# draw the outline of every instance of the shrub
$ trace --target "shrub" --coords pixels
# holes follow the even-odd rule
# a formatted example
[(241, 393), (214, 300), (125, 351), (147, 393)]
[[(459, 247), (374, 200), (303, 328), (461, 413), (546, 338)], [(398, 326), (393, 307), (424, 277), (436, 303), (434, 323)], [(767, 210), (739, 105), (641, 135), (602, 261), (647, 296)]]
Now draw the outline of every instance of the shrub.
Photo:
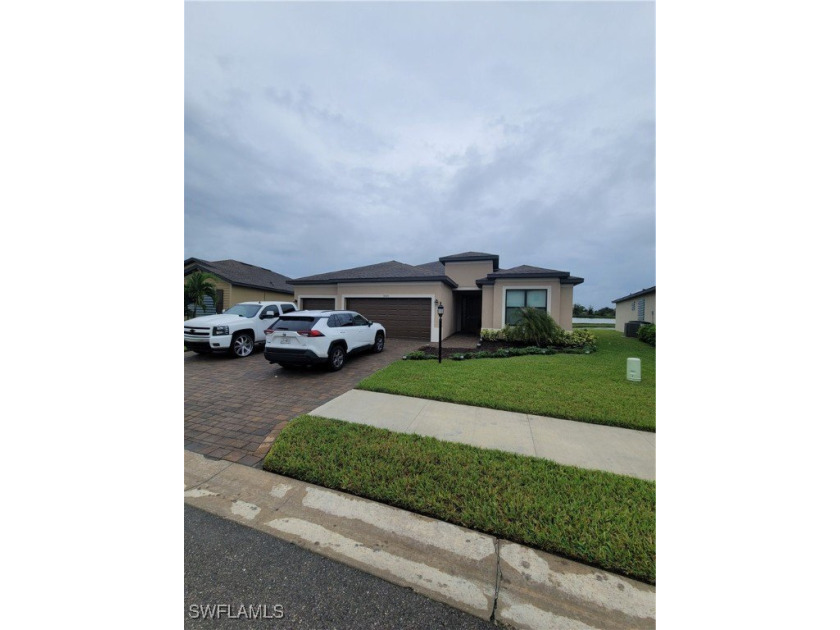
[(647, 324), (640, 327), (638, 331), (638, 339), (654, 347), (656, 346), (656, 333), (655, 324)]
[(415, 360), (436, 359), (437, 357), (426, 353), (420, 350), (410, 352), (403, 356), (403, 360)]
[(505, 338), (508, 340), (541, 347), (550, 344), (560, 327), (546, 311), (526, 307), (521, 310), (521, 320), (514, 326), (506, 326), (504, 330)]
[(581, 329), (570, 331), (566, 331), (558, 327), (558, 328), (551, 340), (551, 345), (560, 348), (589, 348), (594, 351), (596, 346), (596, 339), (594, 335), (591, 331)]
[(482, 328), (480, 334), (480, 339), (483, 341), (505, 341), (504, 331), (499, 329), (490, 329)]

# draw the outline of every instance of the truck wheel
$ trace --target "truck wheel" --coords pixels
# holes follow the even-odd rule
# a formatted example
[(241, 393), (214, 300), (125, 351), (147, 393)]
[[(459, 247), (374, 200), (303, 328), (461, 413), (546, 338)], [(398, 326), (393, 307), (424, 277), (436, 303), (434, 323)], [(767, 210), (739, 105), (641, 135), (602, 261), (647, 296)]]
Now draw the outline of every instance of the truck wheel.
[(232, 354), (239, 358), (243, 358), (251, 355), (254, 349), (254, 341), (252, 336), (246, 332), (235, 334), (230, 349)]
[(338, 371), (343, 367), (345, 359), (345, 349), (340, 345), (336, 344), (330, 348), (328, 355), (328, 367), (330, 371)]
[(383, 333), (380, 332), (376, 334), (375, 339), (374, 347), (373, 349), (375, 353), (379, 353), (383, 351), (384, 347), (385, 339)]

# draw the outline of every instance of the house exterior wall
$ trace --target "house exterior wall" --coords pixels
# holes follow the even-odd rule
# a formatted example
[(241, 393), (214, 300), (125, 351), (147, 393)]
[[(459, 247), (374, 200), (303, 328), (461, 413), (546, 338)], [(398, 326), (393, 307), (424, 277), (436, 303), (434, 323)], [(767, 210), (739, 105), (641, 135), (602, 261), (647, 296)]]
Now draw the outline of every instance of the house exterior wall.
[(616, 317), (615, 330), (619, 331), (623, 333), (626, 322), (639, 320), (638, 300), (645, 299), (645, 306), (644, 321), (655, 324), (656, 302), (656, 294), (653, 292), (638, 297), (616, 303)]
[(495, 285), (486, 285), (482, 287), (482, 319), (481, 328), (497, 328), (492, 324), (495, 320)]
[(521, 279), (497, 279), (495, 284), (483, 287), (482, 319), (482, 328), (500, 329), (504, 328), (506, 289), (547, 289), (547, 309), (552, 318), (562, 327), (567, 330), (572, 330), (573, 294), (573, 285), (561, 285), (557, 279), (549, 278), (525, 278)]
[(561, 327), (567, 331), (572, 331), (573, 327), (573, 320), (572, 322), (574, 301), (573, 298), (573, 291), (574, 285), (568, 284), (560, 284), (560, 288), (558, 300), (558, 315), (556, 320)]
[(429, 341), (438, 341), (438, 319), (435, 300), (442, 301), (445, 309), (443, 320), (442, 334), (444, 339), (455, 333), (455, 310), (452, 290), (441, 282), (407, 282), (403, 283), (391, 282), (377, 282), (373, 283), (351, 283), (328, 285), (295, 285), (295, 298), (300, 304), (300, 298), (313, 297), (336, 297), (336, 309), (345, 309), (347, 298), (387, 298), (410, 297), (430, 299), (429, 315), (431, 332)]
[[(290, 302), (293, 298), (292, 294), (235, 286), (224, 280), (211, 278), (210, 283), (218, 290), (222, 290), (222, 303), (221, 308), (225, 310), (238, 303), (252, 301), (281, 301)], [(184, 281), (186, 285), (188, 276), (184, 276)]]
[(290, 302), (293, 300), (293, 296), (287, 293), (283, 293), (251, 288), (232, 286), (229, 291), (226, 290), (223, 298), (225, 303), (223, 308), (228, 308), (238, 303), (252, 301), (277, 301)]
[(476, 280), (483, 278), (493, 272), (493, 265), (492, 261), (474, 261), (470, 262), (448, 262), (444, 264), (445, 274), (459, 285), (459, 289), (477, 289)]

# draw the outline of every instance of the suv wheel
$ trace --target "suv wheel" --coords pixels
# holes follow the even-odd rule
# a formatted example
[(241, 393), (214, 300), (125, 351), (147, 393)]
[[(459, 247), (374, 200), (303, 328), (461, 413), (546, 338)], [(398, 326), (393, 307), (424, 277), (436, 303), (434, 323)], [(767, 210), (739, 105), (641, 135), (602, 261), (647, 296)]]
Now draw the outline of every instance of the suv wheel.
[(243, 358), (251, 355), (254, 349), (254, 341), (252, 336), (248, 333), (237, 333), (234, 338), (231, 345), (231, 351), (236, 357)]
[(335, 345), (330, 348), (328, 355), (328, 367), (330, 371), (338, 371), (343, 367), (345, 359), (345, 349), (340, 345)]
[(383, 351), (384, 347), (385, 339), (383, 333), (380, 332), (376, 334), (375, 339), (374, 347), (373, 349), (375, 353), (379, 353)]

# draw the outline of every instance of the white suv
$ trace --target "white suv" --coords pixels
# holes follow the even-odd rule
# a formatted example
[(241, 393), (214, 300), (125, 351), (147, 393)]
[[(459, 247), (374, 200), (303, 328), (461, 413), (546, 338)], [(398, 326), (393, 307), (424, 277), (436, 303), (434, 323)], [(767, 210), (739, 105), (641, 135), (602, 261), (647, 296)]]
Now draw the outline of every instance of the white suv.
[(264, 356), (272, 364), (278, 364), (282, 367), (325, 363), (331, 371), (341, 370), (347, 355), (370, 349), (377, 353), (383, 351), (386, 333), (383, 326), (368, 320), (357, 312), (342, 310), (308, 310), (281, 315), (265, 332), (266, 340)]

